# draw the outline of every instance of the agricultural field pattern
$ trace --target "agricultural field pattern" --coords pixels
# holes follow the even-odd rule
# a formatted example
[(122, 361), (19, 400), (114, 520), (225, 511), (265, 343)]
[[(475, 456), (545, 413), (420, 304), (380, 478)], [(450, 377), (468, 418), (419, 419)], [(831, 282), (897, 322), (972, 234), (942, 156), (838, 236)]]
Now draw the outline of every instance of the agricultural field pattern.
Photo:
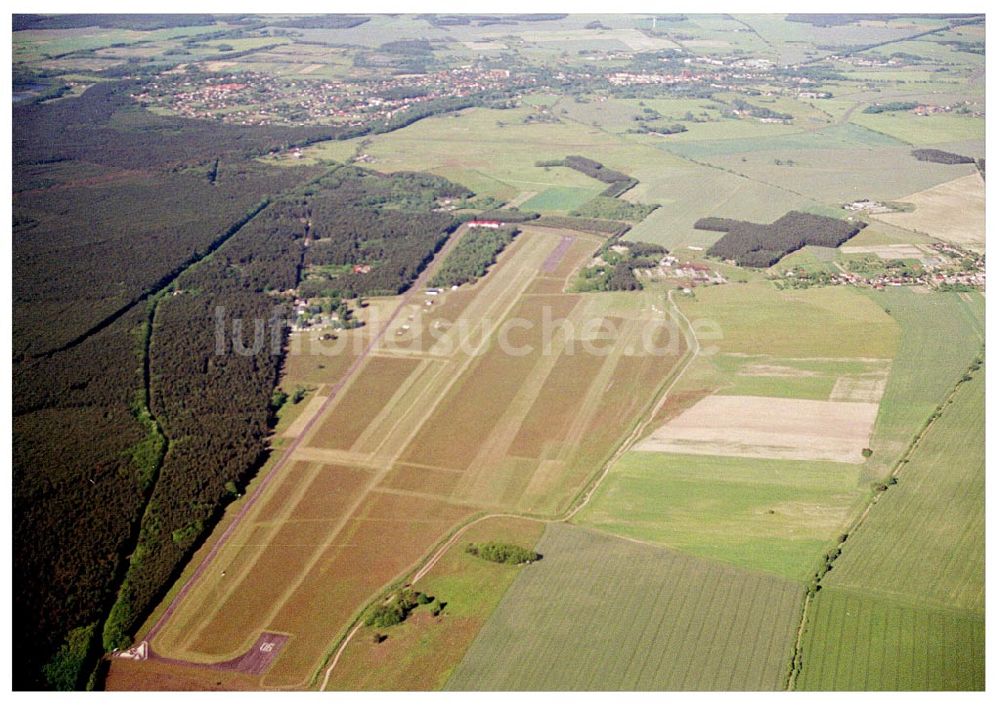
[(986, 15), (966, 14), (434, 14), (14, 14), (12, 37), (13, 689), (18, 690), (197, 691), (983, 691), (986, 686), (986, 93)]

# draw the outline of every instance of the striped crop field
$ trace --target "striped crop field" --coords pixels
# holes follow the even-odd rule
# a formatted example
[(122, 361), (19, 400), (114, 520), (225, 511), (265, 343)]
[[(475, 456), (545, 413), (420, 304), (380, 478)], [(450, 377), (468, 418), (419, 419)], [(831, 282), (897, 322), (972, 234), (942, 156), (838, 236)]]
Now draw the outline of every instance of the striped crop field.
[(807, 655), (796, 688), (806, 690), (960, 690), (983, 689), (985, 680), (984, 656), (985, 628), (983, 614), (887, 602), (878, 596), (859, 592), (824, 588), (815, 598), (805, 639)]
[(843, 553), (825, 581), (830, 585), (877, 591), (919, 601), (980, 611), (984, 608), (985, 514), (985, 399), (984, 376), (982, 369), (959, 388), (951, 405), (947, 406), (898, 474), (899, 484), (889, 489), (874, 507), (857, 534), (845, 543)]
[(865, 478), (871, 480), (886, 476), (924, 423), (972, 361), (983, 345), (985, 299), (979, 293), (915, 293), (907, 289), (894, 289), (886, 292), (870, 291), (866, 292), (899, 324), (900, 338), (876, 421), (871, 444), (874, 453), (865, 466)]
[(941, 416), (934, 422), (898, 473), (899, 483), (884, 493), (856, 532), (844, 544), (843, 551), (817, 594), (807, 624), (799, 689), (982, 689), (984, 684), (985, 518), (985, 374), (981, 368), (960, 386)]
[(521, 572), (449, 680), (448, 690), (775, 690), (785, 688), (801, 606), (801, 586), (775, 576), (752, 572), (565, 524), (549, 524), (537, 548), (544, 558)]

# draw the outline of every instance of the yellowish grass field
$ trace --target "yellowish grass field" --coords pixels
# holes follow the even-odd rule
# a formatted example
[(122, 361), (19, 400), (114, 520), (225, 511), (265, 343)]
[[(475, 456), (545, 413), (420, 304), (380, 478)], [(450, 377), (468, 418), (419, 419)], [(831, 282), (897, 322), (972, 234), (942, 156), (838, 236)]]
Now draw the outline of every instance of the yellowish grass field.
[(905, 197), (900, 201), (912, 203), (917, 207), (913, 212), (878, 215), (879, 220), (897, 226), (922, 232), (939, 239), (971, 247), (985, 247), (985, 184), (978, 172)]

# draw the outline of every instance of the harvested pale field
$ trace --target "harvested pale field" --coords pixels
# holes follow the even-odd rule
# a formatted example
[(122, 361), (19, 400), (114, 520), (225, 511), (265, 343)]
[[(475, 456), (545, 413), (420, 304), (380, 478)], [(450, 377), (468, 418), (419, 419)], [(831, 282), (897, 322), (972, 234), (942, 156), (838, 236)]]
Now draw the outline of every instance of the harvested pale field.
[(290, 438), (295, 438), (301, 435), (309, 421), (316, 415), (326, 402), (329, 397), (321, 395), (315, 395), (309, 402), (298, 416), (286, 430), (281, 434), (285, 437)]
[(845, 402), (861, 402), (879, 404), (885, 391), (886, 381), (886, 376), (859, 377), (843, 376), (836, 380), (830, 396), (830, 401)]
[(465, 41), (461, 42), (466, 48), (479, 51), (498, 51), (507, 49), (507, 45), (502, 42), (487, 40), (479, 40), (475, 41)]
[(308, 446), (332, 449), (349, 449), (414, 371), (420, 363), (418, 359), (404, 358), (372, 357), (339, 400), (333, 406), (307, 442)]
[(878, 404), (863, 402), (830, 402), (784, 398), (714, 395), (705, 398), (663, 426), (637, 445), (636, 450), (779, 459), (818, 460), (857, 463), (863, 462), (862, 450), (867, 446), (878, 409)]
[(324, 64), (310, 64), (298, 70), (299, 74), (309, 74), (324, 67)]
[(912, 203), (916, 206), (914, 212), (879, 215), (878, 220), (897, 226), (922, 232), (942, 240), (972, 247), (985, 247), (985, 184), (977, 172), (899, 199), (900, 201)]
[(912, 244), (889, 244), (885, 245), (853, 245), (840, 247), (840, 251), (846, 255), (859, 254), (873, 254), (882, 259), (921, 259), (927, 256), (927, 252)]

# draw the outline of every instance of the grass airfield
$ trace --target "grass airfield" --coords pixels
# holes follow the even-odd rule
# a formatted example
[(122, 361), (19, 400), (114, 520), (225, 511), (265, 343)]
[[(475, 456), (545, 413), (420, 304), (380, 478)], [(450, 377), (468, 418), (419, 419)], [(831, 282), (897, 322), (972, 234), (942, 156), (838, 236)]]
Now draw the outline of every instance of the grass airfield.
[[(258, 679), (178, 667), (144, 679), (115, 662), (108, 687), (221, 684), (226, 688), (427, 689), (787, 689), (982, 688), (982, 460), (982, 374), (950, 393), (982, 346), (986, 299), (980, 294), (922, 294), (903, 288), (876, 293), (842, 286), (779, 292), (759, 272), (715, 264), (730, 280), (677, 301), (701, 348), (688, 367), (684, 350), (664, 359), (635, 354), (641, 331), (669, 311), (660, 285), (629, 294), (573, 294), (564, 290), (601, 242), (582, 232), (552, 274), (539, 269), (566, 231), (528, 227), (478, 285), (409, 304), (360, 370), (334, 392), (371, 330), (341, 335), (342, 351), (323, 354), (310, 334), (296, 334), (281, 385), (310, 388), (306, 400), (281, 412), (272, 462), (324, 405), (327, 413), (156, 642), (161, 655), (209, 664), (242, 654), (265, 629), (292, 637), (275, 665)], [(827, 82), (833, 99), (778, 98), (760, 103), (794, 115), (787, 125), (726, 117), (728, 92), (710, 99), (529, 95), (513, 110), (470, 108), (361, 140), (319, 143), (304, 149), (302, 162), (347, 160), (363, 150), (377, 171), (428, 170), (521, 210), (564, 216), (607, 187), (567, 167), (537, 168), (536, 161), (583, 154), (640, 180), (625, 199), (662, 205), (625, 237), (665, 245), (681, 258), (698, 262), (719, 234), (692, 229), (695, 220), (710, 215), (768, 223), (792, 209), (842, 216), (841, 203), (861, 198), (912, 203), (913, 211), (880, 216), (839, 250), (794, 253), (778, 266), (832, 264), (862, 250), (918, 248), (940, 238), (983, 245), (983, 184), (973, 166), (916, 162), (913, 147), (935, 147), (981, 156), (986, 122), (975, 115), (865, 114), (875, 101), (982, 101), (981, 59), (926, 39), (884, 45), (875, 52), (915, 51), (935, 63), (916, 70), (838, 66), (846, 78)], [(447, 52), (469, 57), (511, 50), (553, 67), (596, 51), (683, 49), (716, 58), (739, 48), (781, 63), (822, 56), (816, 45), (889, 42), (936, 27), (933, 20), (908, 18), (849, 27), (816, 27), (768, 15), (694, 16), (653, 26), (648, 18), (620, 18), (596, 34), (579, 18), (539, 23), (515, 43), (504, 28), (441, 27), (385, 16), (351, 30), (304, 30), (303, 39), (374, 47), (390, 39), (432, 38)], [(793, 458), (733, 451), (649, 451), (641, 443), (617, 459), (586, 505), (567, 522), (549, 522), (562, 516), (676, 376), (670, 395), (642, 430), (648, 437), (698, 407), (727, 398), (779, 400), (787, 419), (816, 403), (869, 405), (862, 433), (838, 448), (842, 462), (805, 447)], [(366, 628), (349, 642), (325, 683), (321, 672), (356, 616), (472, 518), (484, 514), (514, 514), (481, 521), (461, 535), (419, 585), (449, 605), (439, 619), (422, 610), (377, 645)], [(537, 322), (545, 312), (579, 326), (593, 316), (613, 323), (619, 335), (605, 355), (574, 354), (532, 329), (507, 335), (534, 353), (513, 359), (498, 347), (500, 321), (516, 318)], [(344, 57), (295, 43), (239, 58), (230, 68), (341, 78), (358, 70)], [(464, 554), (463, 544), (492, 537), (537, 547), (544, 559), (523, 569), (497, 567)], [(867, 509), (876, 483), (895, 471), (900, 481), (877, 501), (806, 608), (803, 639), (795, 641), (809, 582), (829, 552)], [(704, 114), (683, 133), (663, 137), (628, 132), (646, 106), (673, 120)], [(895, 467), (941, 404), (947, 408), (901, 470)], [(375, 298), (362, 318), (374, 323), (401, 301)], [(722, 426), (739, 424), (721, 407), (708, 414)], [(101, 50), (101, 62), (124, 61), (120, 48)], [(953, 584), (941, 583), (934, 565), (953, 573)], [(123, 39), (112, 32), (86, 50)], [(914, 542), (898, 550), (891, 544), (903, 535)], [(766, 411), (775, 437), (783, 423)], [(973, 547), (962, 561), (949, 552)], [(954, 35), (975, 40), (975, 27)]]

